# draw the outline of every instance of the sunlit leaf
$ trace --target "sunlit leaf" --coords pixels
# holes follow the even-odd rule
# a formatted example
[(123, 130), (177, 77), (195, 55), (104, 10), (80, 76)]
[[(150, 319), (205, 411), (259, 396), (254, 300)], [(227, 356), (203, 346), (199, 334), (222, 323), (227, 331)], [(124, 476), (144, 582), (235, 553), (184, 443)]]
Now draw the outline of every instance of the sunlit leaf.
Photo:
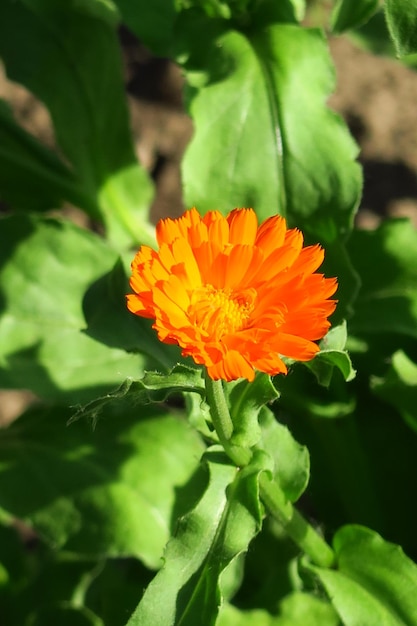
[(229, 397), (230, 410), (234, 428), (232, 440), (234, 444), (246, 447), (250, 447), (258, 443), (261, 436), (261, 429), (259, 425), (259, 414), (263, 406), (275, 400), (279, 395), (272, 383), (269, 375), (261, 373), (257, 373), (254, 381), (250, 382), (243, 380), (227, 385), (227, 389)]
[[(116, 322), (112, 326), (113, 342), (109, 345), (88, 335), (88, 326), (92, 325), (90, 305), (89, 325), (83, 312), (83, 299), (95, 283), (113, 267), (117, 259), (115, 252), (100, 238), (65, 221), (21, 216), (2, 218), (0, 232), (0, 310), (0, 382), (3, 387), (27, 388), (44, 397), (64, 399), (71, 402), (85, 402), (117, 386), (129, 376), (140, 377), (145, 366), (155, 367), (158, 356), (163, 357), (158, 340), (144, 320), (134, 319), (124, 306), (125, 297), (120, 291), (107, 323)], [(125, 324), (131, 327), (131, 342), (141, 354), (126, 353), (126, 333)], [(95, 310), (108, 306), (108, 295), (101, 294), (102, 298), (96, 300)], [(175, 364), (169, 361), (161, 368)]]
[(417, 622), (417, 608), (415, 600), (417, 588), (417, 565), (404, 555), (400, 547), (386, 541), (378, 534), (366, 528), (358, 526), (345, 526), (337, 532), (333, 542), (337, 560), (337, 570), (329, 570), (314, 568), (330, 597), (335, 608), (346, 626), (362, 626), (366, 624), (384, 624), (384, 626), (414, 626)]
[(322, 35), (317, 31), (286, 24), (276, 24), (245, 34), (234, 31), (221, 32), (211, 40), (212, 53), (203, 57), (195, 34), (196, 56), (189, 59), (191, 85), (199, 68), (198, 80), (190, 108), (195, 125), (195, 134), (187, 151), (183, 164), (186, 204), (198, 206), (201, 211), (217, 208), (225, 212), (237, 206), (253, 206), (261, 220), (277, 212), (286, 216), (291, 226), (297, 224), (317, 240), (330, 243), (349, 231), (360, 191), (360, 167), (353, 161), (358, 150), (340, 119), (325, 106), (325, 100), (333, 88), (331, 62)]
[(309, 454), (307, 448), (299, 444), (293, 437), (288, 428), (277, 421), (271, 411), (264, 407), (259, 416), (262, 435), (262, 442), (261, 446), (270, 456), (273, 462), (273, 470), (274, 477), (283, 491), (287, 499), (294, 502), (301, 496), (307, 485), (309, 478), (310, 467)]
[(340, 623), (337, 615), (330, 604), (312, 595), (305, 593), (298, 592), (288, 596), (280, 603), (278, 615), (273, 615), (264, 610), (258, 609), (246, 611), (242, 611), (231, 605), (225, 605), (220, 612), (216, 626), (300, 626), (303, 624), (310, 626), (339, 626)]
[(154, 624), (193, 626), (197, 624), (214, 625), (221, 598), (221, 586), (222, 574), (238, 555), (246, 551), (250, 541), (260, 528), (261, 516), (257, 484), (258, 469), (251, 467), (241, 471), (229, 464), (221, 453), (213, 450), (206, 455), (209, 478), (207, 488), (198, 504), (186, 515), (179, 522), (176, 534), (168, 544), (164, 556), (164, 566), (150, 584), (136, 610), (129, 621), (127, 626), (150, 626)]
[(329, 386), (335, 367), (342, 373), (344, 379), (348, 382), (354, 379), (355, 373), (349, 354), (345, 349), (347, 334), (346, 321), (338, 326), (333, 327), (326, 335), (320, 343), (320, 352), (316, 355), (314, 359), (305, 364), (315, 375), (319, 383), (327, 387)]
[(120, 387), (78, 409), (72, 419), (74, 421), (82, 417), (87, 417), (95, 421), (105, 407), (116, 407), (123, 400), (133, 406), (165, 401), (170, 395), (182, 392), (192, 392), (204, 397), (205, 391), (204, 382), (201, 370), (180, 365), (176, 365), (167, 375), (156, 372), (146, 372), (141, 380), (126, 379)]

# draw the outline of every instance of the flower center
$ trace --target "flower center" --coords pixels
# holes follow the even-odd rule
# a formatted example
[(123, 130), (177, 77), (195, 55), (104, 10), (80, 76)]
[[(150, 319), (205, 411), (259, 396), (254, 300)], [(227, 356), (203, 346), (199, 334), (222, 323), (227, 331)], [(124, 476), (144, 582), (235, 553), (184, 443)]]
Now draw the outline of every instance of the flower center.
[(230, 289), (218, 289), (209, 284), (193, 291), (191, 298), (191, 303), (188, 312), (191, 322), (201, 330), (213, 338), (214, 341), (220, 340), (223, 335), (232, 334), (246, 327), (251, 313), (253, 311), (256, 297), (256, 290), (252, 288), (247, 289), (236, 292)]

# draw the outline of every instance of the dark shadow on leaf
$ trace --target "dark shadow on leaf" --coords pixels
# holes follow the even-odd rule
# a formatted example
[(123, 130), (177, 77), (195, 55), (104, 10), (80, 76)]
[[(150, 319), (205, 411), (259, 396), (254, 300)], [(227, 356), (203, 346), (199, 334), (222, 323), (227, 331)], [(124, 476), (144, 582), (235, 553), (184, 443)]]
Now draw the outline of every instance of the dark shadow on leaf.
[(138, 352), (147, 356), (149, 360), (146, 369), (157, 369), (170, 370), (178, 361), (182, 361), (179, 349), (175, 346), (164, 345), (158, 339), (156, 333), (152, 328), (152, 321), (134, 315), (126, 307), (126, 294), (131, 292), (122, 262), (119, 260), (110, 272), (102, 276), (87, 289), (83, 301), (83, 311), (87, 326), (84, 332), (92, 338), (113, 348), (123, 349), (129, 352)]
[(194, 473), (186, 484), (175, 488), (175, 503), (172, 511), (170, 528), (171, 530), (171, 535), (175, 533), (179, 520), (194, 508), (204, 493), (208, 485), (209, 475), (206, 464), (199, 465)]
[(28, 389), (45, 399), (61, 403), (65, 405), (83, 404), (93, 399), (104, 395), (114, 389), (114, 385), (104, 384), (76, 388), (71, 386), (67, 389), (59, 387), (51, 378), (48, 372), (40, 362), (39, 351), (41, 344), (37, 343), (33, 346), (7, 355), (7, 364), (5, 368), (0, 368), (0, 387), (15, 389)]

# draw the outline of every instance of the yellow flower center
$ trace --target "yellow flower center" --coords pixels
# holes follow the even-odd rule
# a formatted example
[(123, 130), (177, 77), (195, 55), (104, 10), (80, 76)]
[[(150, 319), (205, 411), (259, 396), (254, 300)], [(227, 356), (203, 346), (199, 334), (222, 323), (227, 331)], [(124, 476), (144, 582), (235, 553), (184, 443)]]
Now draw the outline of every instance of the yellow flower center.
[(247, 325), (250, 315), (254, 308), (256, 296), (256, 290), (252, 288), (247, 289), (236, 292), (230, 289), (218, 289), (209, 284), (193, 291), (191, 298), (191, 303), (188, 312), (191, 322), (201, 330), (211, 336), (214, 341), (220, 340), (223, 335), (231, 334), (243, 329)]

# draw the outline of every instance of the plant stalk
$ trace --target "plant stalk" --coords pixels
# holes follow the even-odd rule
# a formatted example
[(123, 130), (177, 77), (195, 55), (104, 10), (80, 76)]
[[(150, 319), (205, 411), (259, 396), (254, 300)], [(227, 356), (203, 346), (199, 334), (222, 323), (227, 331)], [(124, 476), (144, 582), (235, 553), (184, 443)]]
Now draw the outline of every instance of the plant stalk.
[[(333, 550), (318, 533), (293, 506), (291, 502), (287, 500), (283, 492), (277, 483), (269, 477), (264, 471), (260, 476), (259, 482), (261, 499), (269, 513), (282, 525), (289, 536), (317, 566), (328, 568), (334, 564), (335, 558)], [(217, 433), (219, 440), (230, 459), (239, 467), (243, 467), (249, 464), (253, 453), (248, 449), (234, 445), (231, 441), (233, 433), (233, 425), (221, 380), (213, 381), (206, 372), (205, 377), (206, 398), (209, 405), (213, 425)]]
[(222, 382), (221, 380), (211, 380), (206, 371), (205, 376), (205, 382), (206, 396), (210, 411), (212, 422), (218, 436), (219, 440), (228, 456), (238, 467), (243, 467), (249, 464), (252, 454), (250, 450), (233, 444), (230, 440), (233, 434), (233, 424), (227, 404)]
[(269, 512), (284, 528), (286, 532), (291, 538), (308, 556), (315, 565), (325, 568), (329, 568), (333, 566), (335, 562), (335, 554), (329, 545), (315, 529), (285, 497), (278, 484), (269, 478), (265, 472), (260, 477), (260, 493), (262, 501)]

